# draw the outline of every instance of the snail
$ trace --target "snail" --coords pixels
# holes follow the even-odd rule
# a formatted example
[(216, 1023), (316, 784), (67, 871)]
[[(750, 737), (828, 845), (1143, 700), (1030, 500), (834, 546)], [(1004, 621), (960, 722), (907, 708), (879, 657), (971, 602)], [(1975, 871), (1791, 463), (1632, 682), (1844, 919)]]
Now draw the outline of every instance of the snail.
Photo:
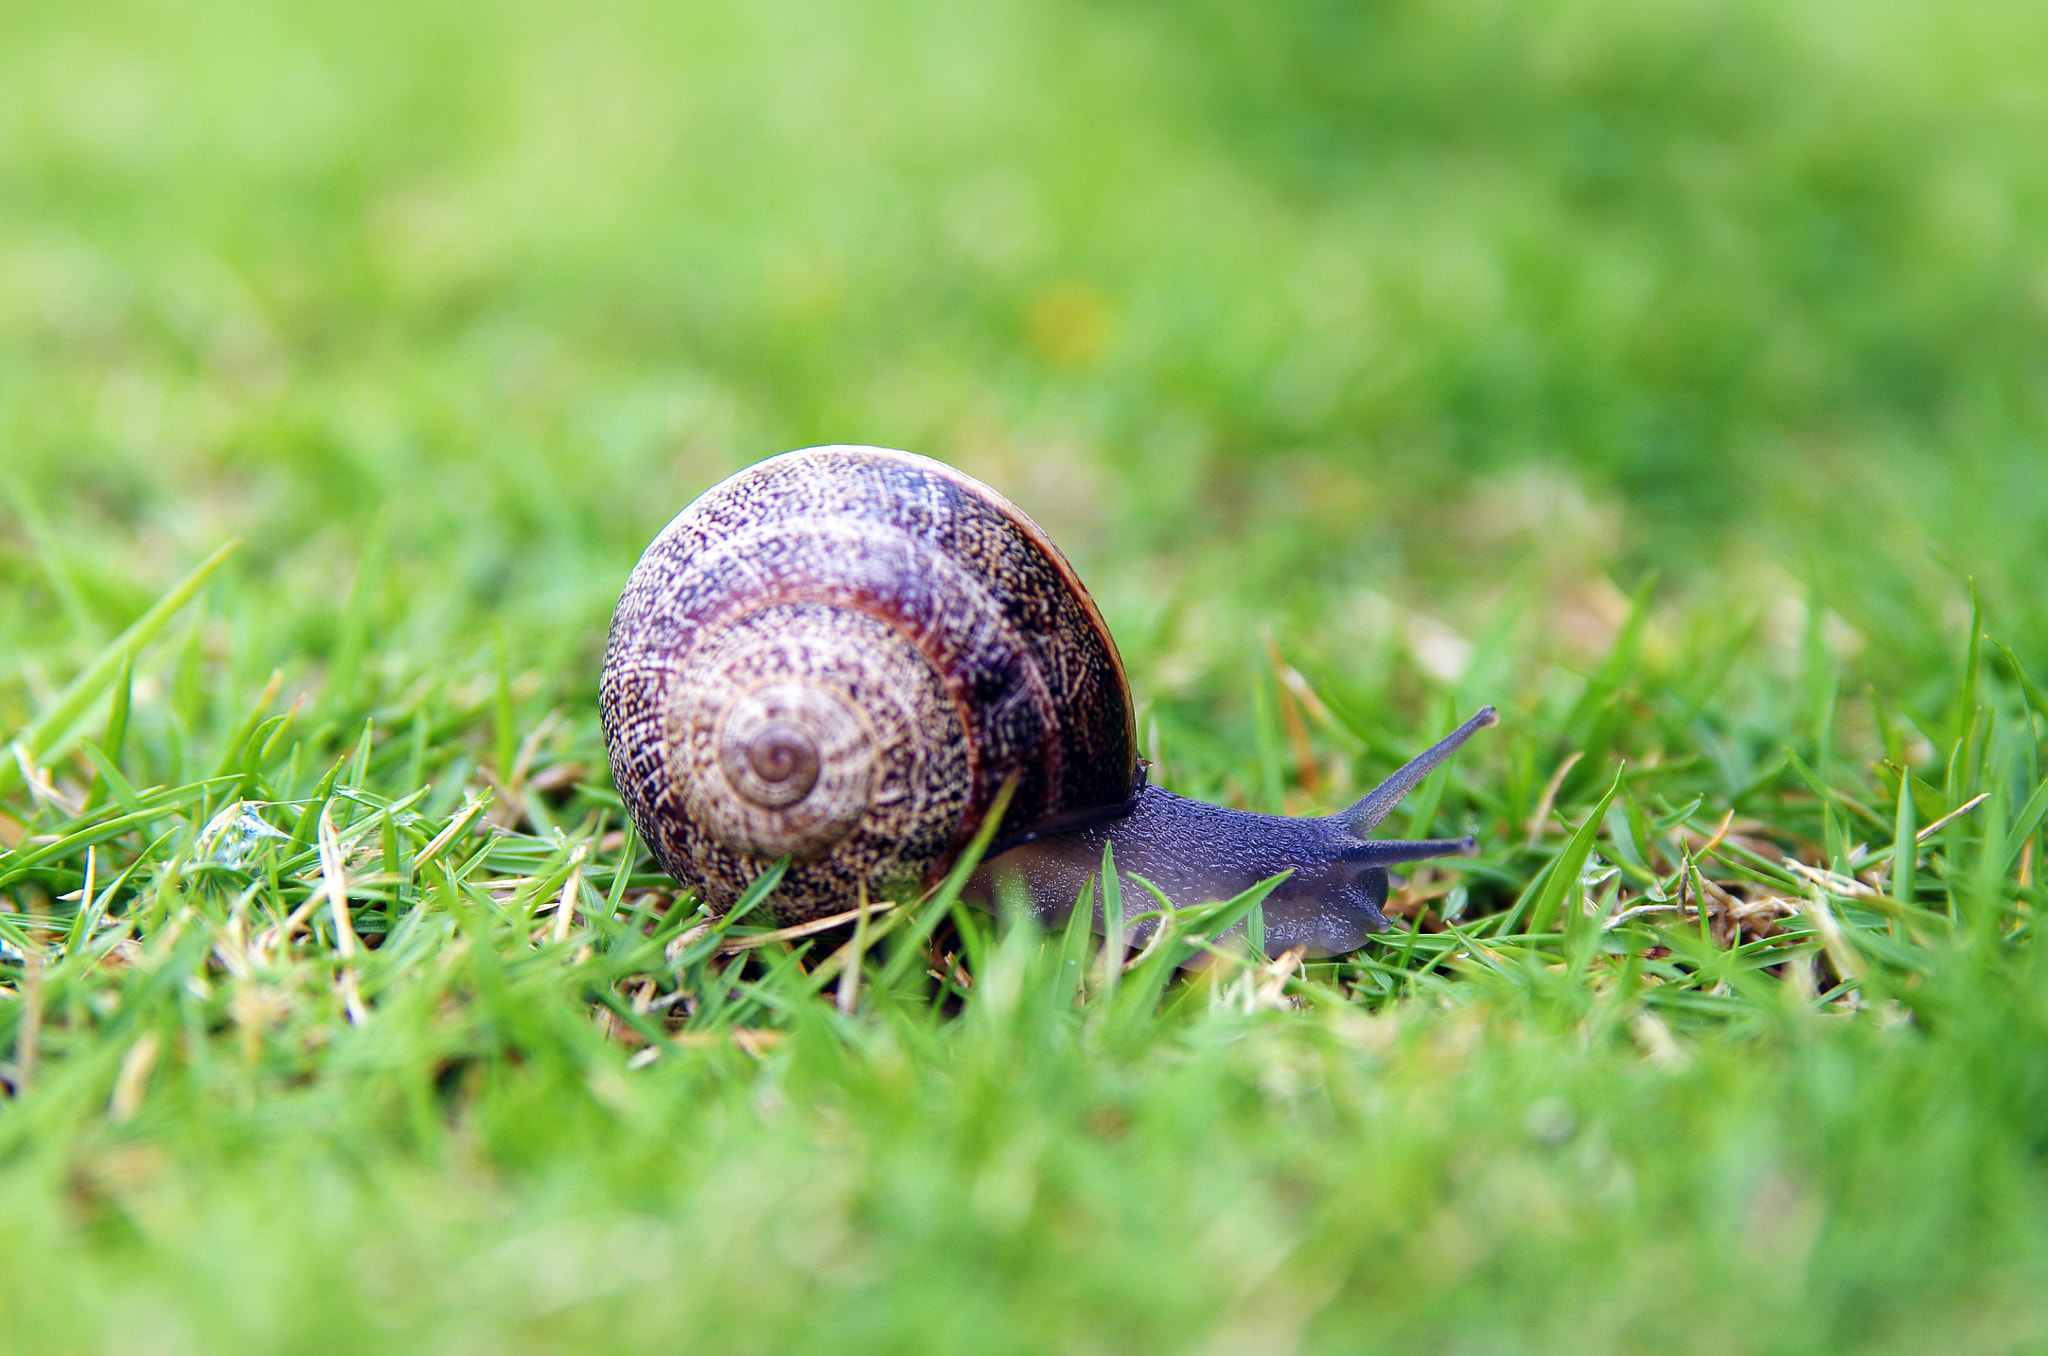
[[(1120, 877), (1147, 879), (1178, 906), (1231, 897), (1264, 879), (1292, 872), (1263, 902), (1266, 949), (1325, 956), (1352, 950), (1384, 928), (1389, 865), (1475, 851), (1473, 838), (1402, 842), (1366, 838), (1401, 799), (1496, 714), (1488, 706), (1345, 811), (1317, 818), (1255, 814), (1185, 799), (1147, 782), (1119, 653), (1087, 590), (1042, 530), (1001, 495), (950, 466), (902, 451), (838, 445), (791, 452), (755, 464), (708, 490), (660, 532), (629, 577), (610, 627), (601, 685), (601, 716), (616, 787), (656, 863), (720, 913), (778, 858), (791, 861), (769, 905), (784, 924), (852, 909), (857, 898), (935, 884), (972, 839), (1006, 783), (1013, 787), (992, 845), (964, 893), (990, 907), (1010, 881), (1043, 922), (1064, 920), (1112, 847)], [(1127, 878), (1124, 899), (1150, 900)]]

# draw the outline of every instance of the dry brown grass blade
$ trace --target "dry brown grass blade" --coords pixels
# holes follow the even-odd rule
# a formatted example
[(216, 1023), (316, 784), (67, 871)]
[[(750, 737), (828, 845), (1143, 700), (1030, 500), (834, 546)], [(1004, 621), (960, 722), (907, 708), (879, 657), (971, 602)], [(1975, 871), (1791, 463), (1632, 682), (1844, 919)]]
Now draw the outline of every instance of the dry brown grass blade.
[(1286, 985), (1300, 966), (1305, 952), (1300, 948), (1290, 948), (1259, 970), (1254, 990), (1254, 1003), (1261, 1009), (1282, 1007)]
[(1287, 664), (1271, 633), (1263, 637), (1264, 650), (1275, 682), (1276, 708), (1295, 764), (1297, 780), (1303, 792), (1313, 798), (1319, 793), (1321, 777), (1304, 716), (1300, 693), (1307, 688), (1306, 682)]
[(671, 1037), (671, 1043), (682, 1048), (713, 1048), (730, 1043), (751, 1055), (758, 1055), (786, 1041), (790, 1033), (781, 1030), (761, 1028), (730, 1028), (725, 1030), (680, 1032)]
[(850, 943), (851, 950), (838, 978), (835, 999), (837, 1010), (843, 1014), (850, 1015), (857, 1009), (862, 957), (867, 945), (871, 907), (866, 885), (862, 882), (859, 888), (859, 902), (856, 912), (856, 932)]
[(323, 805), (318, 824), (318, 846), (321, 870), (321, 893), (329, 905), (336, 934), (337, 950), (342, 961), (352, 961), (359, 947), (348, 909), (348, 889), (343, 856), (328, 808)]
[(147, 1031), (137, 1039), (123, 1057), (108, 1104), (109, 1119), (118, 1124), (131, 1120), (139, 1109), (160, 1050), (161, 1040), (156, 1031)]
[(1715, 832), (1695, 855), (1695, 861), (1714, 852), (1727, 837), (1735, 820), (1735, 810), (1731, 807)]
[(556, 902), (550, 934), (551, 942), (558, 944), (566, 942), (573, 920), (576, 903), (580, 896), (583, 864), (588, 855), (589, 847), (588, 843), (579, 843), (573, 851), (569, 872)]
[(1845, 979), (1860, 978), (1865, 974), (1865, 967), (1861, 956), (1848, 942), (1822, 889), (1815, 888), (1807, 898), (1794, 901), (1813, 922), (1822, 939), (1823, 946), (1838, 975)]
[(1583, 751), (1574, 751), (1565, 758), (1547, 783), (1527, 824), (1526, 848), (1533, 849), (1541, 842), (1563, 782), (1575, 766), (1583, 757)]
[(1975, 809), (1989, 798), (1990, 792), (1983, 792), (1920, 830), (1915, 836), (1915, 843), (1924, 844), (1933, 835), (1961, 816)]
[(486, 792), (473, 798), (456, 817), (421, 850), (412, 864), (415, 873), (429, 864), (487, 808), (492, 799), (491, 793)]
[[(845, 912), (764, 933), (728, 939), (720, 944), (718, 955), (729, 955), (744, 950), (803, 938), (860, 920), (863, 910), (859, 907)], [(870, 919), (897, 908), (893, 900), (867, 906), (866, 911)]]
[(314, 895), (315, 900), (324, 895), (329, 904), (336, 934), (336, 952), (341, 965), (337, 986), (351, 1023), (360, 1027), (368, 1018), (362, 1003), (354, 961), (360, 946), (348, 911), (348, 890), (344, 859), (328, 807), (322, 806), (317, 833), (321, 872), (321, 887)]

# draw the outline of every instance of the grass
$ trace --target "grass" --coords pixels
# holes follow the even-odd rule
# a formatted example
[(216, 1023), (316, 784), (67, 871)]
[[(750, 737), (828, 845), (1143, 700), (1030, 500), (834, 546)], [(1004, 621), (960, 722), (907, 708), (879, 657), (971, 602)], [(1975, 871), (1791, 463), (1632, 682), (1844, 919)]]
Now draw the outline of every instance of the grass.
[[(458, 6), (158, 10), (109, 1), (10, 10), (0, 43), (0, 731), (0, 1311), (19, 1350), (753, 1350), (2018, 1351), (2048, 1346), (2048, 981), (2038, 948), (2048, 528), (2042, 341), (2048, 328), (2048, 34), (2033, 7), (1788, 6), (1003, 4), (975, 11)], [(903, 445), (959, 461), (1038, 515), (1090, 582), (1125, 652), (1155, 773), (1177, 791), (1297, 814), (1341, 804), (1485, 701), (1504, 716), (1395, 814), (1390, 834), (1477, 834), (1480, 856), (1416, 869), (1397, 896), (1401, 928), (1352, 958), (1277, 969), (1230, 950), (1194, 975), (1164, 946), (1122, 972), (1082, 933), (1044, 937), (931, 900), (826, 936), (781, 937), (758, 912), (707, 925), (625, 834), (595, 721), (604, 619), (639, 548), (698, 488), (760, 454), (826, 439)]]

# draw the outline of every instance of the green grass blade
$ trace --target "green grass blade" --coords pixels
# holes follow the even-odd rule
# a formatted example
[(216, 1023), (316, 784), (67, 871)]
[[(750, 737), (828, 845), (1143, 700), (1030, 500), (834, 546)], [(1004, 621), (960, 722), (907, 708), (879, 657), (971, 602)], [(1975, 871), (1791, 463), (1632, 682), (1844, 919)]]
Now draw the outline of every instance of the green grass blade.
[(885, 993), (893, 990), (922, 958), (922, 945), (958, 899), (962, 889), (992, 842), (1016, 790), (1016, 779), (1013, 775), (999, 788), (976, 833), (932, 898), (919, 913), (915, 923), (905, 935), (898, 938), (876, 981), (879, 990)]
[(1910, 774), (1901, 774), (1896, 814), (1891, 881), (1891, 897), (1902, 906), (1910, 906), (1914, 901), (1916, 885), (1915, 878), (1917, 851), (1916, 834), (1917, 830), (1916, 805), (1912, 790)]
[[(132, 656), (157, 635), (161, 628), (193, 599), (240, 544), (237, 537), (217, 548), (104, 648), (59, 694), (48, 710), (20, 733), (15, 742), (33, 762), (54, 750), (96, 700), (132, 666)], [(21, 769), (13, 758), (0, 759), (0, 795), (9, 794), (20, 785)]]
[(1623, 765), (1617, 769), (1613, 783), (1589, 813), (1552, 865), (1542, 892), (1534, 902), (1528, 916), (1528, 930), (1533, 933), (1546, 933), (1554, 923), (1560, 906), (1578, 880), (1604, 823), (1608, 808), (1622, 787), (1627, 766)]
[(1120, 881), (1116, 869), (1112, 844), (1105, 840), (1102, 859), (1101, 890), (1103, 909), (1103, 940), (1101, 950), (1102, 994), (1105, 1000), (1113, 999), (1124, 966), (1126, 949), (1124, 912)]

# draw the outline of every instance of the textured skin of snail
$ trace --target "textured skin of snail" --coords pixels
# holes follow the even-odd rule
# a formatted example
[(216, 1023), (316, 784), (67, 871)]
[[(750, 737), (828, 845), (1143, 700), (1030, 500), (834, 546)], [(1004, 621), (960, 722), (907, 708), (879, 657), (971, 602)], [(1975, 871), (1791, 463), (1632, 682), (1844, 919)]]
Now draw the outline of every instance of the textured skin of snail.
[[(1489, 707), (1351, 808), (1330, 818), (1283, 818), (1207, 806), (1147, 785), (1136, 755), (1132, 707), (1116, 647), (1084, 587), (1044, 533), (1001, 495), (942, 463), (886, 449), (826, 446), (770, 458), (713, 487), (668, 525), (632, 572), (610, 627), (600, 697), (608, 754), (623, 801), (658, 864), (720, 912), (778, 858), (791, 863), (769, 906), (785, 924), (840, 913), (862, 896), (899, 895), (937, 882), (980, 827), (1003, 784), (1016, 782), (991, 855), (970, 880), (969, 899), (1019, 898), (1048, 923), (1068, 915), (1110, 844), (1122, 876), (1143, 876), (1181, 906), (1229, 896), (1281, 872), (1293, 872), (1265, 903), (1267, 949), (1333, 955), (1385, 928), (1386, 864), (1472, 849), (1471, 839), (1399, 843), (1364, 838), (1406, 792), (1494, 714)], [(1124, 899), (1150, 899), (1129, 880)]]
[[(1462, 742), (1498, 719), (1489, 706), (1347, 810), (1328, 817), (1283, 817), (1212, 806), (1147, 785), (1128, 814), (1071, 831), (1040, 836), (990, 859), (970, 880), (969, 893), (985, 900), (1008, 888), (1028, 901), (1034, 913), (1050, 924), (1063, 919), (1102, 868), (1105, 843), (1113, 850), (1125, 913), (1134, 914), (1156, 906), (1138, 880), (1150, 882), (1178, 906), (1233, 897), (1264, 881), (1289, 872), (1262, 903), (1266, 949), (1273, 956), (1292, 949), (1313, 957), (1353, 951), (1389, 925), (1382, 912), (1389, 890), (1388, 865), (1474, 851), (1472, 838), (1414, 841), (1369, 839), (1364, 836)], [(1141, 923), (1130, 932), (1134, 943), (1145, 940), (1151, 925)], [(1099, 891), (1094, 895), (1098, 924), (1103, 909)]]

